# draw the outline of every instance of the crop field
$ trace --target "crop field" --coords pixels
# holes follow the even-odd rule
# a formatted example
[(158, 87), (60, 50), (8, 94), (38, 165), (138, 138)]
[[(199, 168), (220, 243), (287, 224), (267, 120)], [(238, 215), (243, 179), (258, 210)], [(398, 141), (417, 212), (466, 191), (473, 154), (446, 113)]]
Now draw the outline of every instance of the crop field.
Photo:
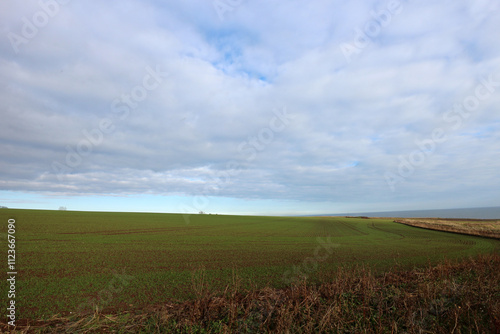
[[(253, 289), (268, 286), (281, 288), (303, 279), (314, 284), (340, 266), (365, 266), (381, 271), (396, 266), (411, 268), (437, 262), (445, 258), (452, 260), (485, 253), (499, 253), (500, 241), (492, 239), (427, 230), (395, 223), (391, 220), (332, 217), (267, 217), (211, 215), (191, 215), (187, 224), (182, 215), (173, 214), (48, 211), (2, 209), (0, 213), (2, 240), (7, 241), (7, 219), (16, 219), (16, 301), (19, 319), (46, 319), (56, 314), (64, 316), (81, 312), (93, 312), (96, 307), (106, 312), (143, 308), (172, 300), (180, 301), (194, 299), (205, 290), (222, 291), (227, 285), (237, 285), (243, 289)], [(7, 264), (7, 242), (2, 242), (3, 253)], [(7, 284), (2, 284), (0, 294), (7, 296)]]

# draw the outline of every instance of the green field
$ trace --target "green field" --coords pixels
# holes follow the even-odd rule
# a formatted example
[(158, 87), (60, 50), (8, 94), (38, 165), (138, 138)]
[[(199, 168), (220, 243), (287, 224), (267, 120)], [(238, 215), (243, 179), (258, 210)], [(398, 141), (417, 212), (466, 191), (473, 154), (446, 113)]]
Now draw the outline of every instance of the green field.
[[(182, 215), (169, 214), (73, 212), (1, 209), (0, 214), (2, 240), (5, 268), (7, 264), (7, 222), (10, 217), (16, 219), (17, 319), (38, 319), (47, 318), (55, 314), (68, 315), (72, 313), (90, 311), (97, 305), (108, 312), (133, 308), (141, 308), (171, 300), (184, 300), (194, 298), (202, 289), (221, 290), (227, 285), (239, 282), (241, 288), (283, 287), (300, 277), (306, 277), (309, 282), (317, 282), (339, 266), (366, 265), (380, 271), (394, 266), (413, 267), (436, 262), (444, 258), (453, 259), (484, 253), (499, 252), (500, 241), (496, 240), (421, 229), (395, 223), (390, 220), (322, 217), (265, 217), (210, 215), (192, 215), (188, 225)], [(7, 297), (7, 284), (2, 284), (0, 294)]]

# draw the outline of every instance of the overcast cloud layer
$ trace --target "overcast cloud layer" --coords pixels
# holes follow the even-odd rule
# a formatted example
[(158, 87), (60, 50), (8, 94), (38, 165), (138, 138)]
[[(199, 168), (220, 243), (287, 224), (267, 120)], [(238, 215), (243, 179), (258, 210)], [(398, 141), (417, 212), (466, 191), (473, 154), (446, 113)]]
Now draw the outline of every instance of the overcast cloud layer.
[(0, 190), (51, 196), (131, 196), (135, 195), (182, 196), (187, 199), (176, 211), (210, 210), (208, 198), (292, 201), (305, 207), (328, 202), (332, 212), (351, 210), (366, 211), (486, 206), (498, 205), (500, 198), (500, 6), (496, 0), (404, 1), (233, 1), (226, 0), (142, 1), (4, 1), (0, 2)]

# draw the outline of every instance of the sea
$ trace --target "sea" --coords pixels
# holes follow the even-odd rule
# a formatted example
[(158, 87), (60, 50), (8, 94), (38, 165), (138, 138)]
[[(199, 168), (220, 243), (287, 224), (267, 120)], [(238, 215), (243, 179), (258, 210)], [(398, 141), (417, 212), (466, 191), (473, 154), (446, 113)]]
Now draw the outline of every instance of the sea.
[(379, 217), (390, 217), (413, 218), (450, 218), (489, 219), (500, 219), (500, 207), (483, 207), (479, 208), (466, 208), (448, 209), (426, 210), (400, 211), (370, 212), (353, 213), (333, 214), (326, 214), (321, 216), (356, 216)]

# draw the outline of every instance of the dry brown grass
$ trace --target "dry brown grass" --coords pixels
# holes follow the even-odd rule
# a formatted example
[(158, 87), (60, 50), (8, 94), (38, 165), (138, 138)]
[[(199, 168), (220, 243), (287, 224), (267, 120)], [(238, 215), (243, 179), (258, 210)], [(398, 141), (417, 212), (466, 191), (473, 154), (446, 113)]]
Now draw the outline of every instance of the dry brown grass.
[[(99, 312), (82, 318), (56, 318), (30, 327), (17, 328), (27, 333), (447, 333), (500, 333), (500, 254), (490, 254), (468, 259), (457, 263), (448, 262), (422, 269), (402, 270), (396, 269), (376, 276), (369, 268), (340, 269), (321, 285), (310, 285), (303, 282), (286, 289), (265, 288), (260, 290), (242, 291), (236, 276), (232, 285), (217, 294), (210, 293), (202, 286), (207, 283), (199, 277), (193, 283), (193, 289), (199, 293), (197, 300), (181, 303), (167, 303), (133, 313), (103, 314)], [(0, 329), (8, 330), (4, 323)]]
[(393, 221), (411, 226), (435, 230), (458, 233), (479, 236), (500, 239), (500, 220), (480, 220), (466, 219), (462, 220), (454, 219), (426, 218), (413, 218), (409, 219), (396, 219)]

